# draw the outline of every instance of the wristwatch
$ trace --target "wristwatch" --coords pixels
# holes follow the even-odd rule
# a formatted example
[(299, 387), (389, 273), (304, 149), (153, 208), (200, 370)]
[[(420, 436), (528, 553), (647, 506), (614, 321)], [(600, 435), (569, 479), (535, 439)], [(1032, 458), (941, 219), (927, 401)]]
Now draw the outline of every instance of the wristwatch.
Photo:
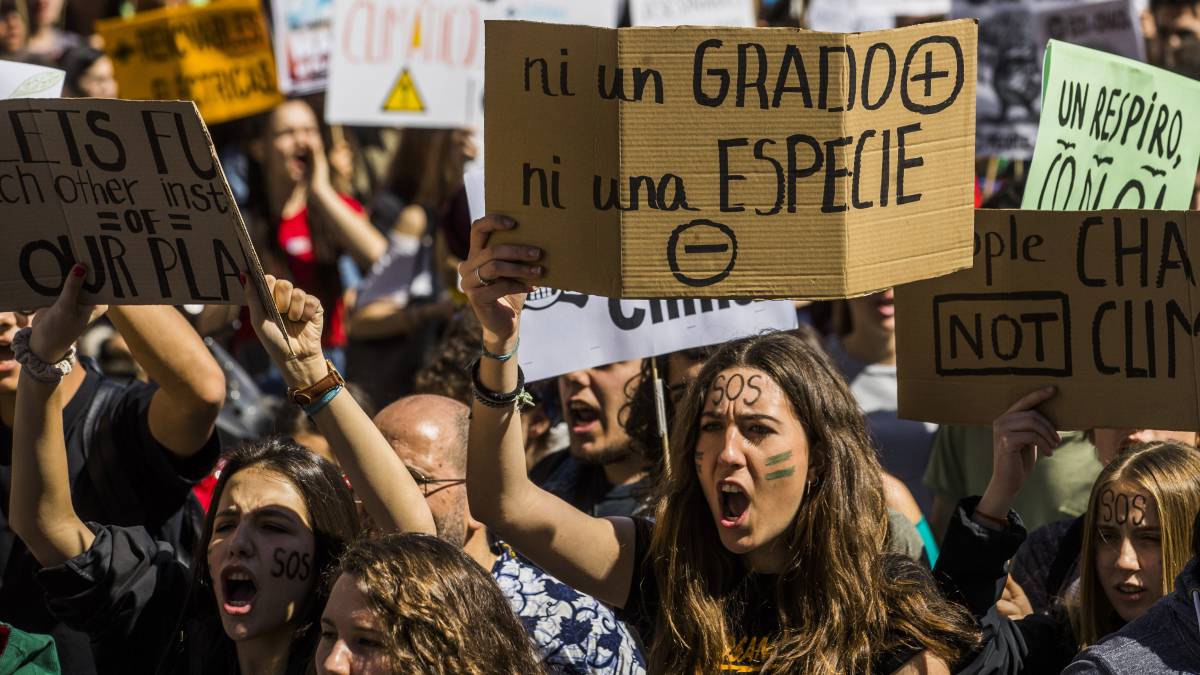
[(313, 384), (303, 388), (288, 388), (286, 393), (288, 398), (294, 403), (302, 408), (306, 408), (322, 398), (325, 394), (338, 387), (345, 386), (345, 381), (331, 361), (327, 360), (328, 374)]

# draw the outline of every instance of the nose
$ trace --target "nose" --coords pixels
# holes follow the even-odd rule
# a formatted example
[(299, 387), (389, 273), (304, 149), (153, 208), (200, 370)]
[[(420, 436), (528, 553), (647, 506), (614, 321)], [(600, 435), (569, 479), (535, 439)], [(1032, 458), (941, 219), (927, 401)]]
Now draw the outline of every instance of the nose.
[(321, 664), (321, 673), (328, 673), (332, 675), (350, 675), (350, 652), (343, 639), (339, 638), (333, 645), (328, 654)]
[(742, 448), (742, 437), (736, 424), (731, 423), (726, 428), (722, 450), (718, 455), (718, 462), (722, 465), (735, 468), (739, 468), (745, 466), (746, 462), (746, 458)]
[(1116, 566), (1119, 570), (1133, 572), (1140, 571), (1141, 567), (1132, 540), (1124, 536), (1120, 543), (1116, 562)]
[(255, 549), (253, 539), (250, 532), (251, 528), (247, 523), (243, 522), (238, 524), (230, 540), (229, 552), (231, 556), (240, 557), (251, 557), (254, 553)]

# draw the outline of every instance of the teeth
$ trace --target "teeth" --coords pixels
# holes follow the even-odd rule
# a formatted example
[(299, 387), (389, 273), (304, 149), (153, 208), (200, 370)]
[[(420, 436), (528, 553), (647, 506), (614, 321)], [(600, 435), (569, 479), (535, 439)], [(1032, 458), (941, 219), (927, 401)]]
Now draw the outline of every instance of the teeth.
[(721, 492), (728, 493), (739, 493), (743, 491), (737, 486), (732, 484), (723, 484), (721, 487)]
[(229, 580), (242, 581), (247, 581), (252, 580), (248, 574), (240, 572), (233, 572), (228, 575)]

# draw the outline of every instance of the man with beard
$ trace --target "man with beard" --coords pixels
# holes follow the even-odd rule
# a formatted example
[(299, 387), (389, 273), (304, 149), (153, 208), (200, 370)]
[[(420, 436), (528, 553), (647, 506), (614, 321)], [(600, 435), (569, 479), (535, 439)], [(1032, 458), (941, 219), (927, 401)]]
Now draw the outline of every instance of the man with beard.
[(619, 622), (609, 608), (548, 575), (488, 533), (487, 527), (471, 516), (465, 487), (469, 407), (443, 396), (417, 395), (400, 399), (383, 409), (373, 420), (421, 486), (435, 521), (439, 538), (461, 547), (469, 556), (491, 573), (529, 634), (549, 673), (645, 673), (644, 659), (625, 625)]
[(590, 515), (598, 517), (635, 515), (644, 507), (647, 461), (632, 441), (626, 430), (632, 396), (640, 379), (641, 359), (635, 359), (567, 373), (558, 378), (559, 391), (570, 440), (566, 451), (551, 454), (531, 469), (530, 477), (536, 484)]

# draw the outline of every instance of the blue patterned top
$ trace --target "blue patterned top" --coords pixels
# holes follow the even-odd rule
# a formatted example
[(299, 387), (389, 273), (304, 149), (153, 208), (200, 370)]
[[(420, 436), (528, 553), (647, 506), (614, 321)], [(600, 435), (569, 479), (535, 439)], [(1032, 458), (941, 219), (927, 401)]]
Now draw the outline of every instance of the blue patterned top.
[(509, 547), (501, 544), (499, 557), (490, 571), (531, 638), (548, 673), (570, 675), (594, 673), (618, 675), (645, 675), (645, 662), (639, 645), (626, 625), (615, 617), (613, 611), (591, 596), (580, 593), (514, 553)]

